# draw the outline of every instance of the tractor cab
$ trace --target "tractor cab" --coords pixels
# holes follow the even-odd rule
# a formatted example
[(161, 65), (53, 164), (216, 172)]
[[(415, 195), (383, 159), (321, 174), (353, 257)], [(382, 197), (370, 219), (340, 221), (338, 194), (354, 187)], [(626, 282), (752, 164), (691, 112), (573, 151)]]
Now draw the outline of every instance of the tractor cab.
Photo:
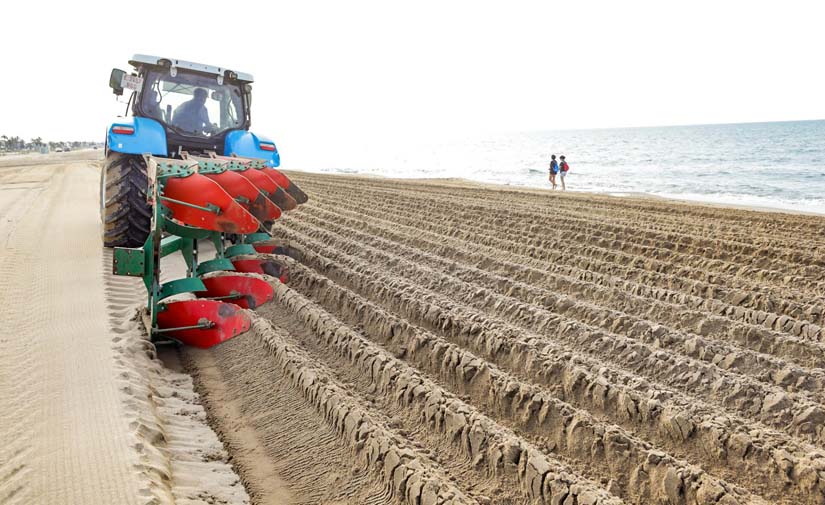
[(174, 78), (167, 72), (150, 70), (144, 79), (144, 88), (136, 99), (134, 108), (136, 115), (156, 119), (169, 128), (183, 135), (210, 137), (218, 135), (230, 129), (244, 128), (247, 121), (246, 111), (240, 84), (234, 83), (218, 84), (215, 79), (192, 73), (178, 73)]
[(110, 86), (116, 95), (123, 95), (125, 91), (130, 92), (128, 111), (132, 117), (153, 121), (155, 130), (162, 129), (167, 144), (166, 155), (172, 156), (179, 151), (198, 152), (214, 151), (219, 154), (230, 154), (233, 145), (227, 146), (227, 135), (234, 131), (246, 131), (250, 128), (251, 75), (219, 67), (147, 55), (135, 55), (129, 62), (135, 69), (130, 73), (113, 68), (110, 78)]

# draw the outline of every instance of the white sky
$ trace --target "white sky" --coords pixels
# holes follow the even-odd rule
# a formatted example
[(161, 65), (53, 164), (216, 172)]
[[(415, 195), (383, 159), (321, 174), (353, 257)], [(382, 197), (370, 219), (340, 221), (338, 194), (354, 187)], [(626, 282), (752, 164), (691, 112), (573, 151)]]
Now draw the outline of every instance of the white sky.
[(237, 69), (254, 74), (253, 130), (274, 138), (283, 152), (283, 142), (311, 142), (321, 146), (352, 140), (400, 139), (410, 135), (453, 136), (476, 132), (825, 118), (825, 49), (825, 2), (653, 1), (476, 2), (436, 1), (243, 2), (230, 0), (189, 2), (145, 0), (114, 2), (62, 2), (52, 5), (26, 0), (2, 4), (0, 99), (0, 134), (56, 139), (103, 140), (106, 126), (125, 107), (116, 103), (107, 83), (111, 67), (129, 69), (127, 61), (133, 53), (154, 54)]

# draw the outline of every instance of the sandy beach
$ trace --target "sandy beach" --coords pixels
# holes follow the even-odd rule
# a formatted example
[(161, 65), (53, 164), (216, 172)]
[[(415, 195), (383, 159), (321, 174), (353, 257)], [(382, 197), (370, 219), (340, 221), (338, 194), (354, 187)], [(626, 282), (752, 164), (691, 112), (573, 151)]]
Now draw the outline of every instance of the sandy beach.
[(100, 246), (98, 203), (99, 151), (0, 160), (0, 324), (0, 503), (444, 504), (824, 504), (825, 488), (825, 217), (684, 203), (656, 198), (615, 197), (485, 185), (459, 180), (404, 180), (289, 172), (310, 200), (275, 223), (272, 235), (291, 248), (288, 284), (273, 280), (276, 299), (253, 312), (253, 329), (209, 350), (154, 348), (134, 314), (145, 296), (140, 280), (111, 276), (111, 253)]
[(0, 504), (141, 504), (248, 503), (248, 497), (219, 441), (206, 422), (206, 414), (196, 399), (189, 376), (164, 366), (155, 356), (154, 347), (146, 340), (142, 326), (133, 318), (145, 295), (139, 279), (113, 277), (111, 251), (101, 248), (98, 199), (100, 150), (60, 154), (2, 157), (0, 163), (0, 315), (3, 336), (0, 340)]

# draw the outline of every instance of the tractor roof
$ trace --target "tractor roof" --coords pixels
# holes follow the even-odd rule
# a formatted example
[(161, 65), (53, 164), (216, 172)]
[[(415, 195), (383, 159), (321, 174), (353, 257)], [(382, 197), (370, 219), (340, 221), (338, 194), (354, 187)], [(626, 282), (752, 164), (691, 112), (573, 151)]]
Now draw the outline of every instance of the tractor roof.
[(214, 75), (225, 76), (227, 72), (231, 72), (235, 74), (237, 80), (248, 82), (253, 82), (253, 75), (220, 67), (174, 59), (148, 55), (139, 54), (135, 54), (128, 62), (135, 67), (143, 65), (161, 65), (164, 60), (170, 62), (171, 66), (183, 69), (193, 70)]

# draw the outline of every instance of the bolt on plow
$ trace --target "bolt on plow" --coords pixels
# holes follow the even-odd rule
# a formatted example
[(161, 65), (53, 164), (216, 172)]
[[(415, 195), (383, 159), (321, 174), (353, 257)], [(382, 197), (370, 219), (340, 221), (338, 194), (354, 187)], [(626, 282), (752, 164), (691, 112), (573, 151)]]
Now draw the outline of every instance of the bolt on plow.
[[(273, 289), (269, 283), (249, 273), (266, 274), (286, 283), (288, 276), (286, 265), (277, 259), (277, 254), (298, 255), (287, 245), (278, 243), (269, 235), (269, 226), (287, 210), (307, 201), (307, 195), (282, 173), (268, 166), (265, 160), (217, 155), (209, 152), (203, 158), (182, 152), (179, 160), (144, 155), (148, 185), (146, 192), (148, 207), (151, 211), (149, 233), (141, 248), (114, 247), (113, 274), (141, 277), (148, 292), (148, 299), (144, 319), (152, 339), (174, 341), (203, 348), (213, 346), (249, 330), (250, 320), (242, 309), (252, 309), (273, 298)], [(179, 251), (186, 264), (186, 277), (161, 282), (161, 260)], [(199, 262), (198, 245), (203, 239), (214, 244), (215, 258)]]

